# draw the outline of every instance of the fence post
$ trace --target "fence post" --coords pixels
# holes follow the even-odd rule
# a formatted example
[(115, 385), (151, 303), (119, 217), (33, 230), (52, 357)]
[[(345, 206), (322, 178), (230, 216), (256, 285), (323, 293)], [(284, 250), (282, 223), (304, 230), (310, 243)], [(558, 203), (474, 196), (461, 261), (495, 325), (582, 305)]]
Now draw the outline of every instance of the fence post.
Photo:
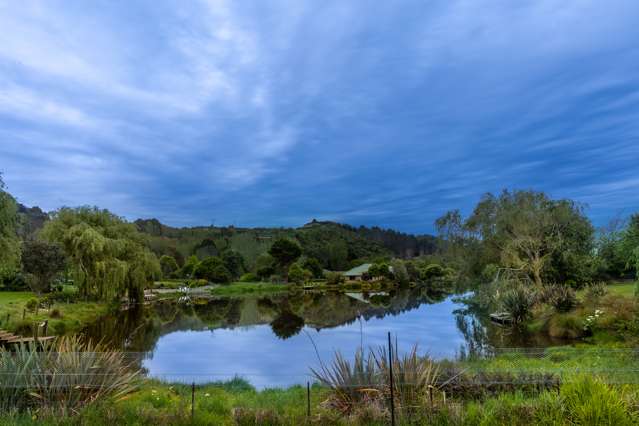
[(192, 382), (192, 389), (191, 387), (192, 393), (192, 402), (191, 416), (192, 422), (194, 419), (194, 412), (195, 394), (195, 384), (196, 383)]
[(388, 332), (388, 337), (389, 359), (389, 368), (390, 396), (391, 418), (391, 426), (395, 426), (395, 414), (394, 393), (394, 389), (393, 366), (393, 356), (391, 338), (391, 334), (392, 333)]
[(310, 390), (310, 382), (307, 381), (307, 418), (310, 419), (311, 415), (311, 409)]

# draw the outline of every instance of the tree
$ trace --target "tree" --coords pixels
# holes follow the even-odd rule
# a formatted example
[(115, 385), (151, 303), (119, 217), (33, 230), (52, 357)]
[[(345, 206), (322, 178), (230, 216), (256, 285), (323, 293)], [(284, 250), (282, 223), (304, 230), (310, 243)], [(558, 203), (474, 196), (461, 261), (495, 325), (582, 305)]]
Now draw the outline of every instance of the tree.
[(565, 281), (579, 276), (593, 249), (594, 230), (590, 222), (584, 214), (581, 206), (569, 200), (552, 200), (543, 193), (531, 191), (505, 191), (498, 197), (487, 193), (464, 224), (464, 229), (481, 243), (482, 264), (496, 263), (528, 273), (537, 286), (541, 287), (544, 274), (552, 281)]
[(211, 256), (201, 261), (195, 269), (194, 274), (195, 278), (205, 279), (210, 282), (219, 283), (229, 283), (232, 278), (230, 273), (224, 264), (224, 262), (219, 257)]
[(309, 270), (312, 274), (314, 278), (322, 278), (323, 274), (323, 269), (320, 263), (317, 259), (313, 258), (306, 258), (302, 264), (302, 267), (307, 270)]
[(391, 262), (392, 269), (394, 278), (396, 282), (403, 285), (408, 284), (410, 280), (406, 267), (401, 259), (393, 259)]
[(178, 271), (179, 268), (176, 260), (174, 257), (167, 255), (162, 255), (159, 260), (162, 272), (164, 278), (172, 277), (174, 273)]
[(45, 241), (31, 240), (23, 242), (22, 249), (22, 254), (21, 258), (24, 272), (29, 273), (29, 284), (32, 290), (39, 295), (50, 290), (50, 286), (52, 281), (58, 274), (64, 270), (66, 261), (64, 252), (58, 244), (53, 244)]
[(69, 260), (76, 283), (82, 296), (110, 300), (125, 296), (133, 300), (141, 300), (145, 287), (161, 276), (160, 264), (155, 255), (145, 247), (143, 236), (137, 231), (136, 227), (106, 210), (102, 210), (95, 207), (81, 207), (77, 208), (63, 208), (54, 213), (41, 232), (41, 237), (47, 241), (60, 244)]
[(234, 278), (238, 277), (246, 270), (244, 258), (241, 253), (235, 250), (231, 249), (227, 249), (222, 253), (221, 257), (227, 269)]
[(293, 263), (290, 267), (288, 271), (288, 275), (289, 281), (297, 284), (301, 284), (310, 280), (313, 276), (312, 272), (308, 270), (303, 268), (299, 263)]
[(5, 190), (5, 186), (0, 173), (0, 278), (16, 272), (19, 268), (20, 254), (20, 247), (17, 235), (18, 216), (17, 215), (17, 205), (14, 198)]
[(371, 278), (379, 278), (381, 277), (390, 278), (392, 275), (388, 264), (384, 262), (379, 263), (375, 263), (370, 266), (368, 272)]
[(200, 262), (197, 256), (195, 255), (191, 255), (186, 261), (184, 265), (180, 270), (180, 274), (182, 277), (189, 278), (193, 276), (195, 270), (199, 264)]
[(285, 280), (287, 277), (288, 267), (300, 257), (302, 252), (298, 243), (286, 238), (280, 238), (274, 242), (269, 250), (269, 254), (273, 257), (285, 275)]
[(275, 273), (275, 260), (272, 256), (267, 253), (264, 253), (257, 258), (255, 267), (255, 271), (260, 280), (265, 281)]

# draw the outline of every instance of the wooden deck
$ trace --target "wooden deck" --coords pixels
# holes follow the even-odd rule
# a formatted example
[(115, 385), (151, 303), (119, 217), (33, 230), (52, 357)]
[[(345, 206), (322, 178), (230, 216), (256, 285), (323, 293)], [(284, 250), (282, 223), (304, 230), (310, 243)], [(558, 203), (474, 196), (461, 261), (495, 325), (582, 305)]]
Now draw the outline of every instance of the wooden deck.
[(5, 330), (0, 329), (0, 346), (7, 346), (15, 344), (23, 344), (36, 342), (37, 343), (49, 341), (55, 339), (55, 336), (30, 337), (26, 337), (18, 335), (15, 335)]

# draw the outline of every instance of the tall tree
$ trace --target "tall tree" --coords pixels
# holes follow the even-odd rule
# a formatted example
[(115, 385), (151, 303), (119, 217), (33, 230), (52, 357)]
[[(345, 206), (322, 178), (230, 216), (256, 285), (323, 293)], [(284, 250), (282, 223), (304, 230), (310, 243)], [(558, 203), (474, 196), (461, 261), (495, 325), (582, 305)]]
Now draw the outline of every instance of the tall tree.
[(127, 296), (131, 299), (137, 300), (142, 297), (144, 288), (162, 275), (157, 257), (145, 247), (143, 237), (134, 226), (106, 210), (102, 210), (95, 207), (81, 207), (79, 208), (63, 208), (54, 213), (51, 221), (47, 223), (41, 233), (43, 239), (61, 244), (71, 264), (76, 282), (82, 295), (107, 300)]
[(289, 266), (301, 256), (302, 251), (298, 243), (286, 238), (280, 238), (274, 242), (269, 250), (269, 254), (273, 257), (282, 270), (283, 274), (287, 278)]
[(529, 274), (536, 285), (541, 286), (544, 276), (553, 281), (563, 281), (581, 278), (579, 274), (585, 267), (593, 248), (594, 229), (585, 215), (581, 206), (569, 200), (552, 200), (544, 193), (532, 191), (504, 191), (498, 197), (487, 193), (464, 224), (464, 229), (474, 235), (477, 240), (481, 242), (481, 255), (485, 264), (494, 263), (521, 270)]

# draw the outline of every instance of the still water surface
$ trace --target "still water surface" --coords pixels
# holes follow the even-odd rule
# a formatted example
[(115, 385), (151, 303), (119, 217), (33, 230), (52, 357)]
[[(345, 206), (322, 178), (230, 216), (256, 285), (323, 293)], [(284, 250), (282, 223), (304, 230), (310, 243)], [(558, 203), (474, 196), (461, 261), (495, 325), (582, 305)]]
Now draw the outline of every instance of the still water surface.
[(319, 358), (328, 363), (337, 349), (349, 359), (360, 346), (375, 347), (387, 344), (387, 333), (391, 332), (402, 353), (417, 343), (420, 353), (436, 358), (454, 358), (464, 353), (489, 350), (493, 347), (540, 346), (554, 343), (534, 341), (489, 324), (482, 315), (468, 311), (458, 296), (432, 295), (416, 288), (384, 294), (335, 294), (305, 293), (194, 300), (190, 303), (158, 302), (141, 310), (124, 312), (119, 316), (107, 318), (86, 331), (89, 335), (107, 337), (109, 343), (124, 350), (144, 352), (141, 364), (149, 376), (173, 381), (202, 382), (230, 379), (237, 375), (245, 378), (258, 388), (281, 386), (303, 383), (311, 379), (309, 367), (318, 368)]

